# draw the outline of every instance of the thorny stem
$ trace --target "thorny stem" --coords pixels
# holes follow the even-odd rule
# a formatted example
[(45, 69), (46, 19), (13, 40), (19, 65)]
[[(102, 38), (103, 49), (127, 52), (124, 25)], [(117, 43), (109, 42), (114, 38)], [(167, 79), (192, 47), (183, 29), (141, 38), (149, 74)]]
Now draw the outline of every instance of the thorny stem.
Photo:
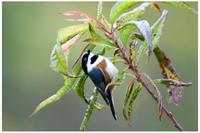
[[(122, 48), (121, 48), (119, 44), (120, 44), (118, 39), (117, 38), (116, 34), (114, 30), (113, 29), (110, 36), (115, 43), (115, 45), (119, 50), (121, 54), (120, 53), (121, 58), (122, 58), (129, 64), (129, 68), (133, 71), (136, 77), (137, 81), (141, 83), (146, 90), (157, 103), (159, 103), (159, 100), (158, 99), (151, 90), (149, 86), (146, 82), (141, 76), (140, 72), (139, 72), (136, 64), (127, 58), (126, 54), (125, 53)], [(184, 129), (183, 128), (175, 118), (172, 113), (173, 112), (168, 111), (167, 109), (163, 104), (162, 107), (164, 113), (165, 113), (172, 122), (176, 128), (180, 131), (184, 131)]]

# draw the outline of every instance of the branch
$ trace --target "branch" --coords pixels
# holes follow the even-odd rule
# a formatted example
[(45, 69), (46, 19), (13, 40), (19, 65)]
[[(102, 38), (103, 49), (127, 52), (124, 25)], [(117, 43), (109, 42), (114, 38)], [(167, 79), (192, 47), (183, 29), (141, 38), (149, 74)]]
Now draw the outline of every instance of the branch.
[[(144, 79), (142, 79), (140, 72), (138, 70), (136, 63), (135, 63), (128, 59), (128, 58), (123, 50), (120, 46), (121, 42), (118, 41), (120, 41), (118, 37), (117, 39), (116, 32), (113, 30), (112, 29), (111, 36), (112, 40), (114, 40), (116, 48), (118, 48), (121, 54), (120, 53), (120, 57), (126, 61), (129, 65), (129, 68), (133, 71), (135, 76), (136, 76), (137, 81), (141, 83), (146, 90), (157, 103), (159, 103), (159, 100), (158, 99), (151, 90), (150, 88)], [(172, 122), (176, 128), (180, 131), (184, 131), (184, 129), (183, 128), (175, 118), (171, 112), (167, 110), (167, 109), (163, 104), (162, 108), (164, 112)]]
[(159, 115), (160, 121), (162, 116), (163, 111), (163, 109), (162, 111), (163, 105), (162, 96), (158, 88), (154, 82), (149, 76), (149, 74), (148, 76), (145, 72), (144, 75), (147, 79), (148, 79), (155, 89), (157, 93), (158, 97), (159, 111), (160, 114)]
[(80, 131), (85, 131), (86, 127), (91, 115), (92, 115), (92, 112), (94, 108), (95, 104), (97, 100), (98, 92), (96, 86), (93, 91), (93, 94), (90, 98), (90, 104), (89, 104), (86, 112), (80, 127)]

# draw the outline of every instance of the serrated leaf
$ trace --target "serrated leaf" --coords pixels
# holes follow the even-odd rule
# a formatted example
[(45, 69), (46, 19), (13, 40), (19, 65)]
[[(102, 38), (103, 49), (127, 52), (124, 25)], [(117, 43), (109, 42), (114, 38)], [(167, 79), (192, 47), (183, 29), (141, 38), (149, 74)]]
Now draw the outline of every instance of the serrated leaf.
[(121, 13), (122, 13), (127, 10), (134, 6), (135, 5), (142, 3), (140, 2), (130, 1), (128, 2), (129, 1), (125, 2), (120, 1), (122, 2), (118, 2), (111, 8), (110, 15), (110, 19), (112, 23), (114, 22), (117, 17), (121, 15)]
[(166, 1), (161, 3), (167, 4), (178, 8), (189, 10), (196, 14), (198, 14), (198, 12), (193, 8), (185, 2), (180, 1), (176, 1), (170, 2), (169, 2)]
[(129, 83), (128, 88), (129, 89), (127, 89), (125, 98), (124, 102), (123, 111), (123, 115), (125, 119), (125, 120), (129, 120), (128, 119), (126, 107), (128, 103), (128, 101), (130, 98), (133, 88), (135, 81), (133, 80)]
[(138, 95), (142, 88), (142, 85), (139, 83), (136, 87), (130, 99), (130, 101), (128, 107), (128, 118), (129, 122), (128, 120), (129, 126), (131, 123), (131, 114), (134, 109), (134, 103), (135, 101), (138, 96)]
[(130, 11), (126, 12), (122, 14), (118, 17), (113, 25), (114, 28), (120, 27), (122, 25), (126, 22), (130, 21), (131, 20), (138, 21), (138, 20), (144, 13), (148, 6), (149, 8), (150, 4), (151, 3), (146, 2), (144, 3), (143, 3), (137, 7)]
[(83, 33), (88, 30), (88, 24), (78, 24), (80, 25), (75, 25), (66, 27), (61, 29), (58, 31), (57, 42), (61, 44), (61, 45), (73, 37), (78, 34)]
[[(166, 19), (168, 12), (167, 10), (164, 10), (159, 18), (151, 27), (152, 33), (152, 37), (153, 49), (158, 46), (159, 42), (162, 32), (163, 26), (164, 28), (164, 23)], [(140, 59), (142, 55), (144, 55), (148, 48), (147, 42), (145, 42), (139, 47), (138, 54), (138, 60)]]
[(143, 36), (146, 41), (148, 45), (148, 53), (151, 53), (152, 51), (152, 31), (149, 23), (147, 23), (149, 22), (145, 20), (137, 21), (131, 20), (133, 21), (129, 21), (125, 23), (125, 24), (121, 26), (121, 28), (128, 25), (132, 25), (137, 27)]

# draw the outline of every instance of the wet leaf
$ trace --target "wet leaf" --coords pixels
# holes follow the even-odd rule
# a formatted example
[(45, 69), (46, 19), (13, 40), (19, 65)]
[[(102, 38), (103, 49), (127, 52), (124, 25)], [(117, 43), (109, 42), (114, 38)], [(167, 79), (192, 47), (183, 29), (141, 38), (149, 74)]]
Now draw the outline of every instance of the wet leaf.
[(134, 103), (136, 99), (138, 96), (138, 95), (142, 88), (142, 85), (140, 84), (138, 84), (135, 89), (130, 99), (130, 101), (128, 107), (128, 118), (129, 122), (128, 120), (129, 126), (131, 123), (131, 114), (134, 109)]
[(162, 3), (170, 5), (181, 9), (189, 10), (196, 14), (198, 14), (198, 12), (192, 7), (185, 2), (179, 1), (172, 1), (174, 2), (170, 1), (171, 2), (164, 1), (166, 2), (162, 2)]
[(129, 84), (128, 87), (128, 89), (127, 89), (125, 98), (124, 102), (123, 111), (123, 115), (126, 121), (127, 120), (128, 120), (127, 112), (126, 108), (128, 103), (128, 99), (129, 100), (132, 93), (132, 92), (135, 82), (133, 79)]
[(75, 25), (66, 27), (61, 29), (58, 31), (57, 42), (61, 44), (61, 45), (72, 38), (73, 37), (77, 35), (78, 34), (86, 32), (88, 29), (88, 24), (78, 24), (80, 25)]
[(130, 2), (126, 1), (128, 2), (124, 2), (120, 1), (122, 2), (118, 2), (111, 8), (110, 15), (110, 19), (112, 23), (114, 22), (117, 17), (121, 15), (121, 13), (122, 13), (127, 10), (136, 5), (141, 3), (142, 2), (128, 1)]

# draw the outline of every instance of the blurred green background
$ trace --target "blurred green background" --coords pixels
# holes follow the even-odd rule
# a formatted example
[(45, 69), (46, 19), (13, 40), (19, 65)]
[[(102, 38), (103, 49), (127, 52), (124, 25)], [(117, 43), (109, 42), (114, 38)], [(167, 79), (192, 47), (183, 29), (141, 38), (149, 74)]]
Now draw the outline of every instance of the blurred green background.
[[(3, 28), (3, 89), (2, 126), (4, 131), (46, 131), (55, 130), (59, 131), (66, 130), (72, 131), (79, 130), (80, 125), (84, 115), (87, 106), (76, 94), (71, 91), (64, 96), (60, 101), (47, 107), (32, 118), (28, 117), (39, 102), (50, 96), (63, 85), (63, 80), (61, 76), (49, 68), (49, 58), (50, 52), (55, 43), (58, 29), (73, 24), (64, 22), (64, 17), (58, 14), (62, 11), (75, 10), (83, 11), (95, 17), (96, 16), (97, 2), (3, 2), (3, 12), (2, 16)], [(172, 111), (177, 119), (185, 129), (191, 131), (198, 130), (198, 76), (197, 61), (198, 33), (197, 22), (198, 16), (189, 11), (161, 5), (161, 7), (169, 10), (161, 39), (160, 46), (166, 51), (173, 62), (178, 72), (184, 81), (189, 81), (193, 82), (193, 86), (185, 89), (183, 93), (183, 97), (179, 106), (167, 103), (168, 94), (167, 89), (163, 86), (159, 86), (163, 95), (166, 106)], [(136, 101), (135, 108), (132, 116), (133, 120), (132, 127), (128, 127), (127, 123), (122, 116), (122, 109), (126, 87), (129, 80), (128, 78), (125, 83), (114, 91), (115, 106), (118, 117), (117, 121), (113, 120), (111, 113), (109, 109), (101, 111), (94, 111), (90, 121), (89, 121), (87, 130), (99, 131), (104, 130), (126, 131), (129, 130), (141, 130), (146, 131), (159, 130), (163, 131), (170, 130), (176, 130), (170, 120), (164, 115), (163, 120), (159, 122), (158, 115), (158, 106), (150, 96), (143, 90)], [(161, 77), (161, 71), (157, 62), (153, 55), (152, 61), (148, 63), (144, 63), (142, 69), (153, 78), (157, 78)], [(79, 54), (84, 45), (78, 44), (72, 48), (70, 61), (72, 65), (76, 58)], [(145, 15), (152, 25), (159, 16), (159, 13), (149, 9)], [(105, 2), (103, 6), (103, 12), (108, 19), (110, 10), (114, 3), (112, 2)], [(89, 79), (85, 86), (88, 98), (94, 86)], [(197, 2), (191, 2), (190, 5), (197, 9)], [(102, 98), (99, 98), (99, 102), (103, 102)]]

